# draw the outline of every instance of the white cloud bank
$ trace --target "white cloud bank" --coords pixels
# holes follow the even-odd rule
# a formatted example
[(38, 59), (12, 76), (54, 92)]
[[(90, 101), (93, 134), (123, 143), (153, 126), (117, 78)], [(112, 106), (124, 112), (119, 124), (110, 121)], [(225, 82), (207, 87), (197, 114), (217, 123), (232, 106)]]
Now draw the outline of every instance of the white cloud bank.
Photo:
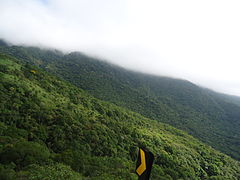
[(38, 45), (56, 48), (66, 51), (81, 51), (93, 55), (97, 55), (122, 66), (141, 71), (156, 74), (183, 78), (218, 91), (231, 94), (240, 95), (240, 2), (232, 0), (203, 0), (199, 1), (191, 0), (170, 0), (166, 1), (160, 0), (0, 0), (0, 37), (16, 44)]

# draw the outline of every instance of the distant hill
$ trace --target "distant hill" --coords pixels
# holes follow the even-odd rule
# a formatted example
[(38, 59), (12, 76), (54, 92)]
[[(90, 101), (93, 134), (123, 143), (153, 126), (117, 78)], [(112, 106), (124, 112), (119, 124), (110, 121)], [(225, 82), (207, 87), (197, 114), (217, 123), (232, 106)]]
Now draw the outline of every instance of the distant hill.
[(217, 97), (222, 99), (223, 101), (234, 104), (240, 107), (240, 97), (231, 95), (216, 93), (214, 93), (210, 91), (209, 94), (210, 92), (213, 96), (217, 96)]
[(240, 179), (240, 163), (202, 143), (189, 135), (168, 125), (144, 117), (128, 110), (97, 99), (80, 89), (51, 75), (35, 66), (22, 62), (4, 54), (0, 54), (0, 115), (0, 179), (35, 179), (39, 180), (46, 179), (57, 179), (102, 179), (106, 180), (115, 179), (138, 179), (134, 173), (136, 158), (137, 147), (145, 147), (154, 153), (155, 160), (152, 172), (152, 179)]
[(42, 50), (38, 48), (31, 47), (11, 46), (1, 46), (0, 51), (14, 56), (25, 62), (36, 65), (41, 68), (85, 90), (94, 96), (105, 101), (108, 101), (141, 114), (146, 117), (169, 124), (185, 131), (204, 142), (236, 159), (240, 160), (240, 117), (239, 98), (220, 94), (197, 86), (190, 82), (182, 80), (144, 74), (127, 70), (100, 60), (78, 53), (64, 54), (58, 51), (48, 50)]

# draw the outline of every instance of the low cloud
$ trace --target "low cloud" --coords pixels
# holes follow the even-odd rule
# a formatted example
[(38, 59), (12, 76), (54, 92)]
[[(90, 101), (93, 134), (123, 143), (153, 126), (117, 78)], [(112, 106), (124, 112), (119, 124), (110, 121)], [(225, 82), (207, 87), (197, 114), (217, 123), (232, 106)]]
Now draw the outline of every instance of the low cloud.
[(217, 0), (209, 1), (205, 0), (201, 1), (182, 1), (172, 0), (168, 1), (150, 0), (125, 0), (119, 1), (103, 0), (1, 0), (0, 4), (0, 37), (14, 44), (20, 44), (42, 46), (60, 49), (66, 52), (75, 51), (80, 51), (106, 59), (121, 66), (140, 71), (155, 74), (187, 79), (195, 83), (226, 93), (240, 95), (240, 72), (238, 68), (240, 64), (240, 55), (239, 51), (240, 47), (240, 26), (239, 22), (240, 14), (240, 5), (239, 1), (227, 1)]

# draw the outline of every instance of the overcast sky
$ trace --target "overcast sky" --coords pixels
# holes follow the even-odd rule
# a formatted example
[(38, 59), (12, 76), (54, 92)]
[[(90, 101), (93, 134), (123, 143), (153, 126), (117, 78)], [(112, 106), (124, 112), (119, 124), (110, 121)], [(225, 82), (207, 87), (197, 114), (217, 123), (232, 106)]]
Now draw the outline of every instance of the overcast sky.
[(66, 52), (75, 51), (80, 51), (92, 55), (101, 57), (124, 67), (154, 74), (163, 75), (186, 79), (203, 86), (222, 92), (240, 96), (240, 0), (226, 0), (149, 0), (0, 0), (0, 37), (15, 44), (21, 44), (43, 46), (60, 49)]

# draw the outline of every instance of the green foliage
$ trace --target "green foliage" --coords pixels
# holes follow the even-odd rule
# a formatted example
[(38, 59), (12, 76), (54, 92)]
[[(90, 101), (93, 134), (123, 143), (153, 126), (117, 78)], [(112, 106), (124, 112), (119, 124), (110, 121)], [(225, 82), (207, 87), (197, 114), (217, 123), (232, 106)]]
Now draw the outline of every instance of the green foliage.
[[(0, 74), (1, 78), (0, 91), (0, 114), (0, 179), (123, 179), (137, 179), (135, 169), (137, 146), (144, 146), (155, 154), (155, 162), (152, 174), (152, 179), (203, 179), (224, 177), (226, 179), (240, 179), (240, 163), (204, 144), (187, 134), (168, 125), (144, 117), (128, 110), (94, 98), (82, 90), (47, 73), (29, 64), (25, 64), (5, 55), (0, 55), (0, 62), (4, 67)], [(33, 68), (36, 73), (32, 73)]]
[[(129, 71), (96, 59), (84, 55), (80, 53), (72, 53), (65, 55), (58, 51), (44, 50), (31, 47), (7, 46), (5, 42), (0, 47), (0, 51), (4, 52), (18, 58), (18, 59), (38, 66), (57, 76), (66, 80), (85, 90), (96, 97), (113, 103), (141, 114), (146, 117), (166, 123), (185, 131), (204, 142), (221, 151), (233, 157), (238, 160), (240, 159), (240, 130), (240, 111), (239, 107), (240, 103), (240, 98), (236, 97), (219, 94), (206, 89), (203, 89), (189, 82), (181, 80), (162, 77), (153, 76)], [(3, 66), (5, 62), (0, 64), (0, 69), (6, 72), (6, 66)], [(31, 78), (32, 76), (31, 72), (34, 68), (24, 74)], [(101, 113), (101, 109), (97, 106), (95, 110)], [(7, 68), (18, 68), (16, 65)], [(14, 77), (8, 76), (8, 80)]]
[(67, 180), (65, 179), (74, 180), (81, 180), (83, 179), (81, 175), (80, 174), (75, 172), (68, 166), (59, 163), (57, 164), (44, 166), (34, 165), (36, 164), (27, 167), (26, 169), (17, 173), (17, 178), (21, 179), (38, 180)]
[(0, 160), (3, 164), (7, 164), (12, 162), (16, 165), (16, 169), (19, 170), (24, 167), (31, 164), (41, 164), (47, 162), (49, 158), (50, 154), (47, 148), (42, 146), (39, 144), (35, 142), (31, 142), (23, 140), (18, 140), (16, 143), (12, 144), (7, 144), (4, 146), (2, 148), (0, 155)]

